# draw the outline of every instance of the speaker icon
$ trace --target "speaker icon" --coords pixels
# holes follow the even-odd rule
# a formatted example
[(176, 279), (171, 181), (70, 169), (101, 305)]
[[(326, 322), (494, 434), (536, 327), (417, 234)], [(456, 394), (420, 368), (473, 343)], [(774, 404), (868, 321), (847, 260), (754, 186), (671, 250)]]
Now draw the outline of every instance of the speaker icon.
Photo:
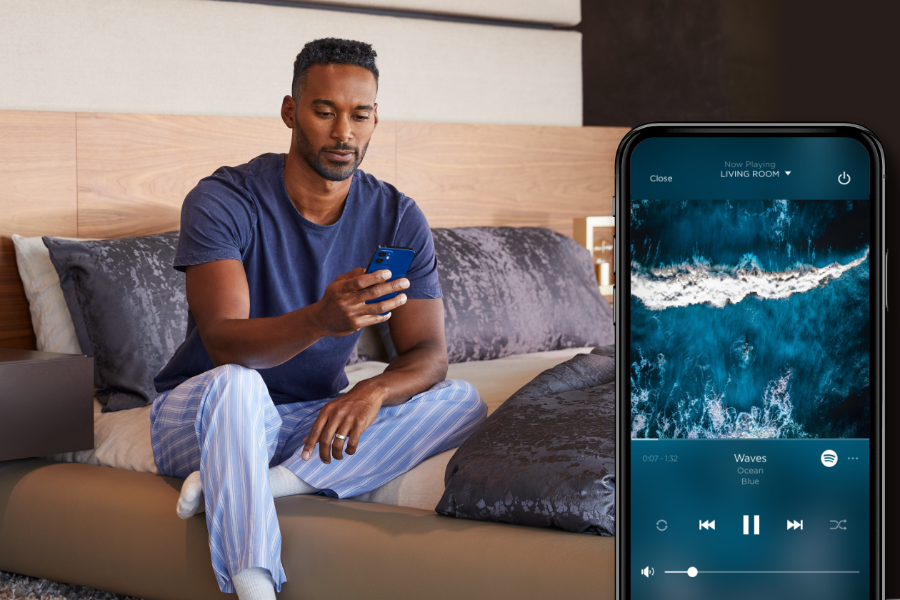
[(648, 566), (649, 567), (646, 567), (641, 570), (641, 574), (648, 578), (654, 575), (654, 569)]

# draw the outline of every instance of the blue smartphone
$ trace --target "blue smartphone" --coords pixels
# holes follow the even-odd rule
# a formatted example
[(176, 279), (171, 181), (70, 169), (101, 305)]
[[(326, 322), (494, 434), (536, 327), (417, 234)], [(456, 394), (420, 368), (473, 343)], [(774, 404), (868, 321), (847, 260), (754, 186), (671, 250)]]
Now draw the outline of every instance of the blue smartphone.
[[(415, 251), (409, 248), (397, 247), (380, 247), (375, 252), (365, 273), (370, 273), (381, 270), (390, 270), (391, 276), (387, 281), (393, 281), (405, 277), (415, 255)], [(392, 292), (377, 298), (366, 301), (366, 304), (378, 303), (396, 296), (400, 292)]]

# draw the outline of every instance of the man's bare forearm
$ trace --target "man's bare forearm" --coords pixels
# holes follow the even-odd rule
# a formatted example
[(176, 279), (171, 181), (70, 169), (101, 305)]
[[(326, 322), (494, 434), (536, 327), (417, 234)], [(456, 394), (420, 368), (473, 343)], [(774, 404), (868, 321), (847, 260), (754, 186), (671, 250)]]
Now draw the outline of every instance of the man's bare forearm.
[(359, 391), (380, 399), (383, 406), (392, 406), (404, 403), (415, 395), (425, 391), (445, 379), (448, 366), (446, 349), (437, 347), (432, 344), (423, 344), (408, 351), (392, 362), (382, 374), (360, 382), (354, 388), (354, 392)]
[(205, 349), (215, 365), (236, 364), (255, 369), (271, 368), (286, 362), (324, 337), (339, 337), (349, 335), (363, 327), (383, 322), (392, 310), (406, 303), (406, 294), (400, 293), (387, 300), (370, 304), (366, 302), (393, 292), (401, 292), (410, 284), (405, 278), (389, 281), (390, 273), (384, 269), (370, 274), (359, 268), (339, 276), (326, 287), (323, 297), (313, 304), (277, 317), (265, 318), (250, 318), (250, 305), (247, 280), (241, 262), (231, 259), (191, 266), (187, 270), (186, 291), (189, 305), (196, 320)]
[(277, 366), (289, 360), (325, 336), (323, 328), (318, 325), (314, 316), (315, 304), (277, 317), (244, 319), (223, 319), (214, 324), (204, 337), (204, 344), (212, 360), (215, 365), (236, 364), (255, 369), (265, 369)]

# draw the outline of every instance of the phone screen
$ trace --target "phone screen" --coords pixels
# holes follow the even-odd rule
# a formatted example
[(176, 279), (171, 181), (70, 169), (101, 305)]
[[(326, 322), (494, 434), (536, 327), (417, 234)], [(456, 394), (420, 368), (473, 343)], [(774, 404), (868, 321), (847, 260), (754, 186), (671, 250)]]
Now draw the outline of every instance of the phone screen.
[(646, 135), (630, 147), (618, 192), (619, 266), (628, 276), (617, 280), (619, 422), (620, 524), (625, 540), (619, 560), (620, 596), (632, 599), (728, 599), (869, 598), (883, 588), (880, 581), (882, 280), (881, 166), (864, 134), (796, 129), (769, 133), (699, 130)]

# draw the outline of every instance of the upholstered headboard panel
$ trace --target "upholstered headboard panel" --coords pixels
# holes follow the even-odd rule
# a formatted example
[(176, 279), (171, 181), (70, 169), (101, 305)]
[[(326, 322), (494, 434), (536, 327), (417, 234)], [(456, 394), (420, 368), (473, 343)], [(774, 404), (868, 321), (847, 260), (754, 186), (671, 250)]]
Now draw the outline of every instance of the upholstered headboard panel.
[[(0, 111), (0, 347), (34, 348), (34, 342), (29, 313), (16, 268), (10, 236), (122, 237), (162, 232), (178, 228), (181, 202), (197, 181), (223, 164), (240, 164), (261, 153), (287, 151), (290, 133), (279, 119), (198, 116)], [(507, 226), (542, 226), (572, 236), (573, 218), (611, 213), (614, 153), (625, 128), (584, 128), (380, 122), (361, 168), (394, 185), (418, 202), (433, 228), (478, 225)]]
[[(308, 3), (171, 0), (30, 0), (26, 2), (0, 0), (0, 109), (27, 110), (278, 117), (283, 96), (290, 93), (294, 59), (306, 42), (325, 37), (351, 38), (371, 43), (376, 51), (381, 75), (378, 97), (380, 117), (387, 120), (580, 126), (582, 122), (581, 34), (575, 31), (442, 20), (319, 8)], [(501, 14), (514, 13), (519, 0), (495, 2), (476, 0), (441, 0), (439, 7), (504, 7)], [(546, 15), (542, 0), (523, 0), (523, 14)]]
[(308, 3), (337, 6), (360, 7), (368, 9), (393, 10), (477, 18), (526, 22), (562, 26), (575, 26), (581, 21), (581, 0), (296, 0)]

